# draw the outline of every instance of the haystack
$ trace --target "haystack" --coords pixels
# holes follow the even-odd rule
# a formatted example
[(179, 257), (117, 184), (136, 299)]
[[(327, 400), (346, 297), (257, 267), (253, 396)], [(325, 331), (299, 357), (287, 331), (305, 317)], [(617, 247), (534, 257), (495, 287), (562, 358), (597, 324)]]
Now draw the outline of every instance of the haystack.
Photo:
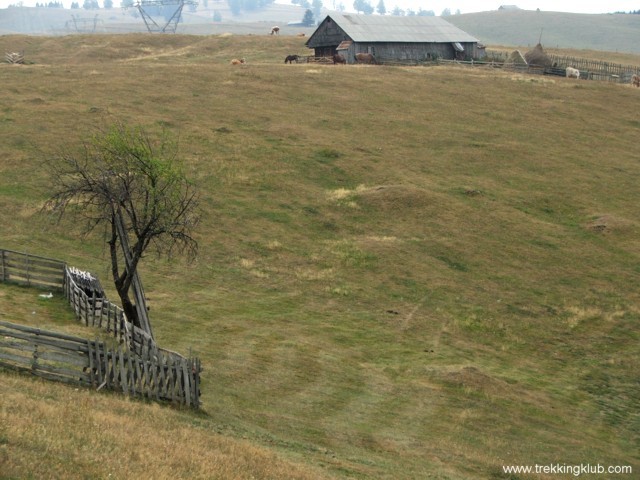
[(524, 55), (526, 62), (530, 65), (534, 65), (544, 67), (550, 67), (552, 63), (551, 59), (547, 55), (544, 51), (542, 46), (539, 42), (532, 51), (531, 50)]
[(508, 63), (512, 63), (518, 65), (525, 65), (528, 63), (527, 62), (520, 51), (516, 50), (512, 52), (507, 61)]

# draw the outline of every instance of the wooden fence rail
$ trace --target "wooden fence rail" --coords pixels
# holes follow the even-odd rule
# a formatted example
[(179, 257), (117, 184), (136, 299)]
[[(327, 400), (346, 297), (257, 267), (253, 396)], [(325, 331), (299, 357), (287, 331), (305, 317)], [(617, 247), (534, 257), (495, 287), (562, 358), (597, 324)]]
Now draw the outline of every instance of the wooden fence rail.
[(4, 282), (8, 282), (43, 288), (61, 289), (64, 281), (64, 262), (43, 257), (35, 256), (9, 250), (0, 250), (0, 279)]
[(61, 290), (80, 321), (85, 325), (100, 328), (112, 335), (116, 340), (116, 347), (111, 348), (104, 342), (89, 340), (0, 321), (0, 366), (10, 367), (52, 380), (120, 391), (131, 396), (142, 396), (163, 401), (167, 400), (196, 408), (200, 406), (200, 375), (202, 368), (199, 358), (185, 358), (177, 353), (158, 347), (150, 334), (129, 322), (122, 309), (105, 298), (98, 297), (95, 291), (87, 291), (76, 283), (72, 270), (64, 262), (7, 250), (0, 250), (0, 281)]
[(199, 407), (199, 375), (194, 374), (202, 369), (198, 359), (187, 359), (147, 346), (140, 355), (130, 351), (122, 346), (110, 347), (106, 343), (0, 321), (0, 366), (20, 371), (27, 371), (34, 375), (50, 380), (118, 391), (131, 396), (138, 396), (161, 401), (169, 401), (194, 407)]

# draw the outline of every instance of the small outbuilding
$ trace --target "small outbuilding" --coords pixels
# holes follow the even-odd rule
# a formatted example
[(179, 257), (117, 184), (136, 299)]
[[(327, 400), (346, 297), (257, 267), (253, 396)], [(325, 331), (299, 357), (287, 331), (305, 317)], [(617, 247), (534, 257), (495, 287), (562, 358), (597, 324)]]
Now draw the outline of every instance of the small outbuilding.
[(379, 62), (392, 61), (411, 61), (420, 62), (433, 60), (438, 58), (451, 59), (465, 59), (480, 58), (484, 53), (484, 49), (478, 44), (479, 40), (440, 17), (432, 16), (390, 16), (331, 13), (321, 23), (306, 43), (307, 47), (313, 49), (316, 57), (331, 57), (338, 52), (345, 57), (348, 63), (355, 63), (355, 53), (372, 53)]

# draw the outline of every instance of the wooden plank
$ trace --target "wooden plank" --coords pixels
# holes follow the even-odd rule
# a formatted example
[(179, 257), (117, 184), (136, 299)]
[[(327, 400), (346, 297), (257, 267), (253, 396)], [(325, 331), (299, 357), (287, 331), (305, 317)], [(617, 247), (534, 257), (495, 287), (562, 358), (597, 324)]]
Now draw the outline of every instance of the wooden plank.
[(105, 346), (104, 366), (105, 370), (105, 380), (107, 388), (113, 388), (112, 376), (113, 374), (112, 368), (113, 356), (110, 350)]
[(21, 256), (27, 256), (31, 258), (39, 260), (43, 260), (55, 263), (61, 263), (65, 266), (65, 263), (59, 260), (32, 254), (27, 254), (23, 252), (19, 252), (11, 250), (5, 249), (3, 249), (3, 253), (4, 252), (8, 255), (12, 255), (20, 257)]
[(8, 274), (7, 283), (10, 283), (18, 285), (25, 285), (31, 287), (56, 290), (60, 288), (62, 282), (47, 282), (35, 280), (35, 281), (31, 278), (25, 277), (19, 278), (15, 278), (9, 271)]
[(112, 331), (110, 330), (111, 326), (111, 320), (112, 310), (111, 308), (107, 308), (107, 320), (106, 331), (108, 332)]
[(182, 366), (183, 382), (181, 388), (184, 394), (183, 397), (185, 405), (191, 406), (191, 376), (186, 359), (182, 358), (181, 360)]
[(82, 297), (83, 297), (83, 307), (85, 314), (85, 326), (89, 327), (89, 319), (90, 315), (89, 308), (88, 297), (85, 293)]
[(91, 342), (90, 340), (87, 340), (88, 361), (89, 373), (91, 384), (93, 386), (95, 386), (95, 378), (94, 371), (95, 373), (94, 360), (94, 353)]
[(111, 385), (115, 390), (120, 388), (119, 380), (118, 357), (118, 351), (114, 349), (111, 353), (111, 360), (110, 364), (111, 368), (112, 381)]
[(30, 263), (21, 263), (5, 259), (4, 264), (4, 268), (7, 272), (16, 277), (33, 278), (39, 278), (38, 275), (43, 278), (53, 278), (62, 280), (65, 272), (60, 268), (53, 269), (38, 267)]
[(142, 365), (145, 382), (145, 386), (148, 398), (151, 398), (152, 394), (152, 387), (153, 383), (150, 377), (150, 362), (151, 362), (149, 346), (147, 344), (146, 350), (142, 351), (141, 354)]
[(20, 372), (31, 373), (31, 363), (22, 365), (22, 362), (18, 362), (12, 363), (10, 359), (4, 360), (0, 357), (0, 368), (2, 368)]
[(132, 362), (132, 356), (130, 352), (126, 356), (127, 364), (126, 362), (127, 378), (127, 382), (131, 391), (131, 396), (136, 397), (136, 389), (135, 374), (134, 376), (135, 371), (134, 366)]
[(104, 379), (103, 378), (103, 363), (102, 354), (103, 346), (105, 345), (101, 344), (97, 338), (94, 344), (95, 348), (94, 350), (95, 354), (95, 360), (94, 364), (96, 368), (97, 374), (97, 379), (99, 386), (103, 384)]
[(2, 364), (6, 361), (14, 362), (19, 364), (23, 364), (29, 368), (31, 368), (32, 360), (32, 354), (28, 357), (24, 356), (16, 355), (4, 352), (0, 352), (0, 364)]
[(157, 379), (158, 379), (157, 393), (158, 397), (167, 398), (165, 393), (166, 389), (165, 372), (163, 357), (162, 353), (158, 350), (156, 353), (156, 359), (158, 371)]
[(7, 274), (5, 264), (5, 254), (6, 256), (5, 250), (1, 250), (0, 253), (0, 268), (2, 281), (5, 282), (7, 281)]
[(25, 351), (33, 351), (33, 345), (29, 343), (11, 341), (11, 337), (2, 337), (0, 340), (0, 348), (12, 350)]
[[(85, 343), (86, 339), (79, 337), (41, 329), (12, 323), (0, 321), (0, 334), (11, 336), (19, 332), (26, 334), (31, 334), (40, 337), (48, 337), (67, 341), (72, 343), (76, 343), (80, 346)], [(14, 329), (17, 332), (13, 332)]]
[(93, 291), (91, 300), (89, 302), (91, 306), (91, 325), (95, 327), (96, 325), (96, 293), (97, 292)]
[(31, 372), (33, 375), (53, 381), (61, 382), (73, 385), (89, 385), (87, 378), (78, 378), (77, 380), (74, 378), (57, 375), (54, 373), (49, 372), (44, 369), (39, 369)]
[[(54, 347), (66, 350), (70, 352), (78, 352), (85, 353), (86, 345), (80, 345), (74, 342), (69, 342), (52, 338), (43, 337), (43, 336), (36, 338), (32, 337), (32, 336), (20, 333), (13, 333), (11, 337), (27, 341), (33, 344), (38, 345)], [(0, 328), (0, 335), (3, 335), (3, 332)]]
[(6, 260), (4, 262), (4, 267), (12, 276), (18, 277), (45, 278), (51, 278), (62, 281), (65, 272), (60, 268), (53, 269), (34, 266), (30, 263), (27, 267), (23, 264), (13, 262)]
[(142, 396), (144, 396), (145, 388), (145, 384), (143, 374), (142, 363), (145, 363), (140, 357), (136, 355), (134, 364), (135, 372), (135, 383), (136, 387)]
[(43, 371), (52, 374), (58, 375), (62, 377), (69, 377), (75, 379), (81, 379), (89, 384), (89, 376), (85, 372), (71, 369), (60, 366), (54, 366), (38, 362), (37, 361), (32, 369), (34, 371)]
[(124, 360), (124, 355), (122, 351), (118, 349), (117, 355), (118, 353), (118, 358), (120, 377), (120, 384), (123, 391), (125, 395), (128, 395), (127, 383), (127, 379)]
[(150, 385), (153, 389), (153, 394), (155, 395), (156, 401), (160, 399), (161, 380), (160, 376), (161, 372), (160, 368), (160, 364), (158, 360), (157, 352), (155, 350), (150, 352), (149, 364), (151, 372), (151, 381)]
[(176, 400), (180, 400), (179, 398), (178, 381), (179, 383), (178, 372), (178, 367), (175, 363), (175, 359), (169, 356), (169, 378), (171, 378), (171, 399), (175, 402)]
[(45, 336), (82, 343), (85, 340), (79, 337), (41, 329), (39, 328), (22, 325), (3, 321), (0, 321), (0, 328), (4, 334), (8, 334), (11, 335), (14, 330), (18, 332), (26, 333), (41, 336)]
[(89, 366), (88, 361), (88, 357), (86, 354), (80, 355), (70, 355), (64, 352), (59, 351), (55, 351), (43, 350), (41, 347), (39, 350), (39, 359), (44, 360), (72, 365), (81, 368), (85, 368)]
[(194, 373), (193, 390), (194, 388), (193, 394), (194, 402), (193, 406), (198, 409), (200, 405), (200, 378), (201, 366), (199, 358), (194, 358)]

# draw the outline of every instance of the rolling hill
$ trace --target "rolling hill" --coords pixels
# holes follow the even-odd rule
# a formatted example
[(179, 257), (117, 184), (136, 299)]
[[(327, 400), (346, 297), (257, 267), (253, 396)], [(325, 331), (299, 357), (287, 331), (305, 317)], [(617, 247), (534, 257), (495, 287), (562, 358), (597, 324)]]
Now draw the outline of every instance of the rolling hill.
[[(200, 247), (197, 262), (147, 256), (140, 268), (157, 341), (165, 347), (203, 360), (202, 411), (198, 412), (49, 383), (0, 369), (0, 475), (6, 478), (303, 479), (535, 479), (541, 475), (505, 472), (506, 466), (597, 465), (640, 470), (640, 250), (638, 133), (640, 88), (611, 83), (527, 75), (481, 66), (390, 67), (283, 64), (286, 54), (304, 51), (304, 40), (291, 35), (89, 35), (0, 37), (3, 51), (28, 50), (27, 65), (0, 65), (4, 93), (0, 101), (0, 218), (2, 247), (59, 259), (99, 275), (109, 294), (109, 261), (100, 232), (83, 237), (81, 226), (70, 220), (59, 225), (40, 211), (51, 185), (44, 164), (59, 153), (81, 155), (83, 141), (115, 118), (158, 135), (164, 130), (175, 136), (186, 173), (201, 193), (202, 221), (196, 234)], [(47, 303), (30, 290), (0, 283), (0, 315), (3, 320), (79, 330), (60, 302)], [(230, 58), (247, 57), (247, 65), (231, 66)]]
[[(550, 48), (605, 51), (640, 54), (640, 44), (636, 40), (640, 25), (640, 15), (622, 14), (609, 14), (595, 15), (549, 12), (496, 10), (485, 12), (449, 16), (446, 20), (474, 36), (489, 48), (500, 46), (534, 47), (541, 38), (543, 45)], [(59, 35), (83, 33), (120, 33), (147, 32), (147, 28), (135, 9), (116, 9), (95, 11), (24, 7), (0, 9), (0, 34)], [(204, 35), (227, 33), (243, 35), (268, 33), (272, 25), (281, 25), (283, 35), (311, 34), (315, 28), (305, 27), (286, 27), (287, 23), (301, 21), (305, 11), (301, 6), (273, 4), (261, 10), (233, 15), (226, 2), (212, 2), (207, 8), (200, 6), (196, 12), (183, 9), (183, 21), (178, 27), (178, 33)], [(222, 22), (212, 22), (214, 12), (219, 12)], [(164, 21), (157, 19), (159, 25), (164, 25)]]
[(447, 21), (472, 34), (489, 46), (494, 45), (505, 45), (534, 47), (540, 41), (546, 48), (563, 48), (579, 50), (591, 50), (640, 54), (640, 44), (636, 41), (640, 27), (640, 15), (624, 14), (607, 14), (597, 15), (520, 10), (514, 11), (506, 10), (449, 16)]

